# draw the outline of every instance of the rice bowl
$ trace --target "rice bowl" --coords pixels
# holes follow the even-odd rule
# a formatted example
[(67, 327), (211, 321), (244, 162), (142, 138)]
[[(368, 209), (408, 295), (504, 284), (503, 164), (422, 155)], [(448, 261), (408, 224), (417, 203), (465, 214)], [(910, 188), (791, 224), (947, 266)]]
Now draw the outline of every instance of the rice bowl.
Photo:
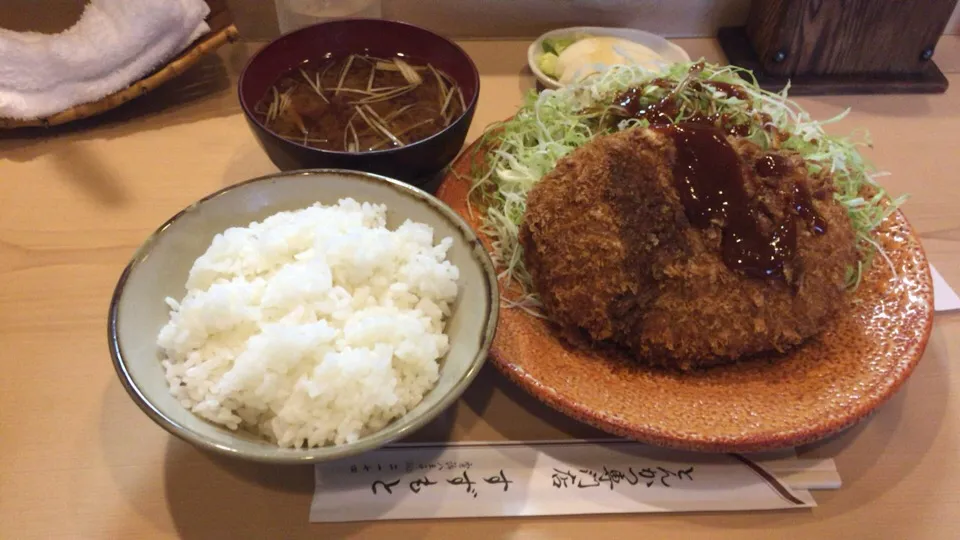
[[(327, 169), (280, 173), (233, 185), (198, 201), (167, 221), (141, 246), (121, 276), (114, 293), (108, 321), (109, 347), (119, 379), (135, 403), (153, 420), (169, 432), (201, 448), (223, 454), (270, 463), (309, 463), (340, 458), (375, 448), (408, 435), (430, 421), (452, 404), (472, 381), (485, 360), (498, 320), (498, 293), (492, 263), (473, 231), (450, 209), (430, 195), (401, 182), (367, 173)], [(307, 447), (309, 437), (304, 437), (300, 446), (279, 447), (257, 424), (239, 425), (236, 431), (191, 412), (171, 391), (162, 362), (167, 355), (157, 342), (162, 329), (171, 321), (171, 306), (164, 301), (170, 297), (181, 310), (191, 269), (210, 247), (213, 237), (233, 227), (246, 227), (279, 212), (302, 210), (315, 202), (331, 206), (346, 198), (386, 207), (386, 229), (396, 231), (408, 220), (428, 226), (435, 232), (430, 251), (444, 245), (443, 238), (452, 239), (445, 259), (458, 270), (456, 297), (442, 318), (447, 345), (446, 354), (430, 360), (438, 370), (438, 377), (416, 404), (378, 430), (360, 422), (356, 438), (345, 435), (341, 444)]]
[(453, 239), (445, 237), (434, 247), (432, 227), (408, 220), (393, 231), (386, 229), (387, 206), (361, 203), (349, 198), (327, 207), (319, 203), (301, 210), (281, 212), (246, 227), (233, 227), (215, 236), (209, 249), (193, 264), (186, 284), (187, 292), (182, 300), (166, 298), (172, 317), (159, 333), (158, 344), (166, 354), (162, 362), (172, 394), (187, 408), (204, 419), (234, 429), (245, 428), (286, 448), (355, 442), (362, 434), (376, 431), (414, 407), (439, 378), (438, 360), (449, 347), (442, 326), (457, 292), (458, 269), (445, 259)]

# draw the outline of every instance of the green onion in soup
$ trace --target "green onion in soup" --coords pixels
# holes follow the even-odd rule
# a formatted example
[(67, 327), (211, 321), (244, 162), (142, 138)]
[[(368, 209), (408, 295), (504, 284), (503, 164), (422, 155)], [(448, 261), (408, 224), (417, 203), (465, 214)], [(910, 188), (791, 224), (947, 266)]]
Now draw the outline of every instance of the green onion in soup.
[(286, 139), (319, 149), (350, 152), (362, 152), (401, 147), (429, 137), (444, 129), (465, 112), (466, 106), (462, 90), (448, 74), (428, 63), (420, 63), (400, 57), (385, 58), (356, 54), (330, 59), (317, 63), (309, 62), (282, 75), (255, 107), (255, 112), (268, 129)]

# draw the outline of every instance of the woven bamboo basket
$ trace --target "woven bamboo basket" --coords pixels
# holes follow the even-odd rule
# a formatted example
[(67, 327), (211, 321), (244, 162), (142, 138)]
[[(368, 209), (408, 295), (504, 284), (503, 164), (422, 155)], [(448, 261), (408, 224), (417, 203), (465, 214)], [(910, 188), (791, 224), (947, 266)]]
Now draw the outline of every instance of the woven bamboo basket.
[(238, 32), (225, 0), (206, 0), (211, 10), (206, 20), (211, 29), (207, 34), (203, 35), (177, 56), (164, 65), (127, 87), (93, 102), (78, 105), (60, 112), (41, 118), (25, 120), (6, 118), (0, 118), (0, 129), (12, 129), (24, 127), (54, 126), (94, 116), (115, 108), (139, 96), (146, 94), (178, 76), (196, 63), (205, 54), (215, 50), (226, 43), (234, 41), (238, 38)]

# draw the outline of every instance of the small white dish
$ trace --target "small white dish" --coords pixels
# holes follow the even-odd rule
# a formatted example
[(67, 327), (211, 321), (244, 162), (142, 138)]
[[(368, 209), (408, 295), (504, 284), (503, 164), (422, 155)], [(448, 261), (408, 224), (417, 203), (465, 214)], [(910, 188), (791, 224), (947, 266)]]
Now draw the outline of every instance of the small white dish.
[(530, 46), (527, 53), (528, 64), (531, 70), (543, 87), (549, 89), (557, 89), (565, 86), (557, 80), (543, 73), (537, 65), (537, 56), (543, 52), (542, 44), (545, 39), (560, 38), (568, 36), (585, 34), (594, 37), (615, 37), (634, 42), (646, 46), (664, 58), (667, 64), (689, 62), (690, 58), (685, 50), (660, 36), (640, 30), (628, 28), (596, 27), (570, 27), (555, 30), (545, 33), (537, 38)]

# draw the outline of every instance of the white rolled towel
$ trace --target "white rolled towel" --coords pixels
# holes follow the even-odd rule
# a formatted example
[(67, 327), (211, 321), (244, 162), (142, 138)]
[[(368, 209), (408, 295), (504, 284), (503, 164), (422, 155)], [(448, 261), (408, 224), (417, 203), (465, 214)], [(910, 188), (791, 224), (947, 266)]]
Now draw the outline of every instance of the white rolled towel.
[(91, 0), (75, 25), (59, 34), (44, 34), (33, 32), (14, 32), (0, 28), (0, 118), (31, 119), (47, 116), (80, 104), (94, 101), (129, 86), (183, 50), (210, 29), (204, 20), (209, 13), (209, 8), (203, 0)]

